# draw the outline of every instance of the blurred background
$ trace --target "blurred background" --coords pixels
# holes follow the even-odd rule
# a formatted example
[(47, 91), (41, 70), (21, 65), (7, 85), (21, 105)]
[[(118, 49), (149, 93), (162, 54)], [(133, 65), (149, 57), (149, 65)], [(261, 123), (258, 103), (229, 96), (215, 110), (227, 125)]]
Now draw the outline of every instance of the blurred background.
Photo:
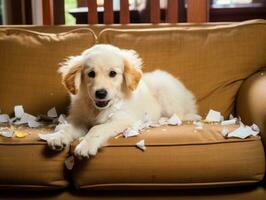
[[(259, 18), (266, 19), (266, 0), (210, 0), (209, 3), (209, 21), (213, 22), (230, 21), (240, 21)], [(0, 24), (6, 25), (13, 24), (27, 24), (42, 25), (42, 0), (0, 0)], [(64, 24), (68, 25), (79, 24), (87, 24), (87, 15), (88, 11), (87, 4), (87, 0), (53, 0), (54, 20), (54, 24)], [(130, 8), (130, 23), (148, 23), (150, 14), (149, 11), (149, 7), (152, 0), (129, 0)], [(179, 0), (178, 3), (179, 22), (186, 22), (186, 0)], [(161, 22), (165, 22), (167, 4), (167, 0), (160, 0)], [(119, 23), (119, 0), (113, 0), (114, 16), (114, 23)], [(97, 0), (98, 8), (98, 19), (99, 23), (103, 23), (103, 4), (104, 0)]]

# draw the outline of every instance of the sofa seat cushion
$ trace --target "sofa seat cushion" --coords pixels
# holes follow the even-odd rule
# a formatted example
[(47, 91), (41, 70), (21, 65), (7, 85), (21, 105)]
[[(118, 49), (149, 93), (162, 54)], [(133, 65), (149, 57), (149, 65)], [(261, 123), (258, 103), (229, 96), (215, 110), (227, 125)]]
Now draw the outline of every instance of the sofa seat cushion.
[(95, 44), (96, 38), (93, 32), (87, 28), (80, 28), (67, 32), (55, 34), (42, 33), (38, 32), (12, 28), (0, 29), (0, 106), (3, 113), (11, 114), (15, 105), (22, 104), (27, 112), (33, 114), (37, 114), (46, 113), (50, 108), (55, 106), (59, 112), (64, 112), (69, 102), (67, 93), (62, 84), (60, 75), (57, 72), (60, 63), (62, 63), (67, 57), (72, 56), (79, 55), (81, 52)]
[[(193, 124), (187, 124), (178, 127), (172, 126), (166, 126), (144, 130), (143, 133), (135, 137), (126, 138), (120, 137), (111, 139), (108, 144), (100, 150), (96, 156), (92, 157), (88, 160), (76, 161), (72, 174), (75, 185), (79, 188), (84, 189), (157, 189), (210, 187), (239, 185), (256, 183), (263, 179), (265, 167), (265, 163), (264, 152), (260, 137), (252, 137), (245, 139), (226, 139), (219, 133), (222, 129), (221, 125), (209, 125), (205, 124), (203, 130), (195, 130)], [(136, 147), (136, 143), (143, 138), (146, 144), (146, 150), (142, 151)], [(238, 125), (228, 127), (231, 130), (237, 129)]]
[(211, 109), (219, 110), (227, 118), (233, 110), (235, 97), (240, 86), (246, 78), (266, 65), (266, 20), (254, 20), (244, 22), (210, 26), (203, 25), (187, 26), (179, 26), (172, 28), (162, 28), (144, 29), (140, 28), (130, 29), (106, 29), (101, 32), (99, 36), (99, 43), (106, 43), (114, 45), (124, 49), (133, 49), (137, 51), (144, 60), (143, 69), (145, 71), (151, 71), (157, 69), (166, 70), (177, 77), (195, 94), (199, 108), (199, 113), (203, 116)]
[(50, 132), (52, 129), (44, 128), (32, 129), (24, 127), (19, 130), (30, 134), (23, 138), (7, 138), (0, 136), (0, 189), (8, 189), (12, 188), (19, 189), (24, 189), (41, 190), (63, 188), (69, 185), (66, 176), (64, 165), (64, 161), (68, 155), (68, 147), (61, 152), (52, 151), (48, 149), (46, 142), (40, 141), (38, 137), (38, 133), (43, 133)]

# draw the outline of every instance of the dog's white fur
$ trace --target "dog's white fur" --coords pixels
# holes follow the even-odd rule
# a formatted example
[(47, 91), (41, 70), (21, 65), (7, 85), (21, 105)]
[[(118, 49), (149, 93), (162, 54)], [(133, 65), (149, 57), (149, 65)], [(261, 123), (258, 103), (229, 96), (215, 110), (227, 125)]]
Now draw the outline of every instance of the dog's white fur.
[[(156, 122), (162, 117), (169, 117), (175, 114), (182, 120), (195, 120), (199, 119), (194, 96), (182, 83), (166, 72), (158, 70), (148, 73), (142, 74), (141, 67), (142, 61), (134, 50), (123, 50), (111, 45), (99, 44), (85, 51), (80, 56), (72, 57), (66, 61), (59, 70), (63, 78), (63, 83), (71, 95), (71, 104), (68, 119), (69, 123), (64, 126), (47, 141), (49, 146), (53, 149), (57, 150), (61, 150), (65, 145), (69, 145), (72, 141), (83, 136), (85, 137), (77, 146), (74, 152), (77, 157), (88, 157), (91, 155), (96, 155), (97, 151), (111, 138), (122, 132), (127, 128), (132, 126), (135, 122), (141, 119), (146, 115)], [(97, 99), (95, 96), (95, 91), (103, 88), (109, 93), (105, 99), (110, 100), (104, 109), (96, 105)], [(88, 72), (95, 71), (95, 77), (88, 77)], [(110, 77), (110, 71), (116, 71), (116, 77)]]

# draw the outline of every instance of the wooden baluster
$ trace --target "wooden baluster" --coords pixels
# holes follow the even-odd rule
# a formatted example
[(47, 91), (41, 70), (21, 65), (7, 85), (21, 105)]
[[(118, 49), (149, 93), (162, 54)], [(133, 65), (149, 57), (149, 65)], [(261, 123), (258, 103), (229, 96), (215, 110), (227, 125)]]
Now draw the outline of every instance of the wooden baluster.
[(187, 0), (187, 16), (188, 22), (198, 23), (207, 22), (209, 19), (209, 0)]
[(128, 24), (130, 22), (129, 13), (129, 4), (128, 0), (120, 0), (120, 24)]
[(43, 25), (52, 25), (54, 24), (53, 11), (53, 0), (42, 0), (42, 4), (43, 16)]
[(104, 23), (107, 24), (113, 24), (114, 19), (113, 14), (113, 0), (104, 0)]
[(178, 0), (168, 0), (167, 7), (167, 22), (170, 23), (177, 23), (178, 21)]
[(150, 0), (150, 22), (153, 23), (160, 23), (160, 1), (158, 0)]
[(97, 0), (87, 0), (88, 12), (88, 24), (98, 24), (98, 20), (97, 5)]

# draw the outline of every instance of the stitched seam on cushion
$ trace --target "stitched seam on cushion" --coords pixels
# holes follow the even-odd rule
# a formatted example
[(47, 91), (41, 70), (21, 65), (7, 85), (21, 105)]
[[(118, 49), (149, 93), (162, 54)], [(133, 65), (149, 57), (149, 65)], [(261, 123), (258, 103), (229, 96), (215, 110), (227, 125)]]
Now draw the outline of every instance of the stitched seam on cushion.
[[(222, 141), (212, 142), (214, 141), (209, 142), (199, 143), (186, 143), (182, 144), (174, 143), (158, 143), (154, 144), (150, 143), (149, 144), (145, 144), (145, 146), (179, 146), (202, 145), (207, 145), (224, 144), (236, 143), (249, 142), (257, 142), (262, 141), (258, 138), (248, 138), (250, 139), (246, 139), (240, 140), (238, 139), (234, 141), (232, 140), (226, 141)], [(108, 144), (103, 147), (113, 147), (130, 146), (137, 146), (134, 144), (124, 144), (120, 143), (122, 144)]]
[(200, 26), (190, 27), (170, 27), (150, 28), (141, 29), (143, 28), (124, 29), (121, 29), (107, 28), (101, 31), (100, 32), (98, 35), (98, 41), (100, 41), (100, 39), (105, 32), (118, 33), (130, 33), (147, 32), (151, 32), (155, 31), (161, 33), (169, 31), (172, 32), (177, 31), (184, 32), (191, 31), (195, 32), (214, 31), (222, 30), (231, 29), (249, 26), (257, 25), (261, 25), (265, 26), (266, 24), (266, 20), (251, 20), (251, 21), (239, 23), (234, 23), (222, 25), (212, 26), (198, 27)]
[(47, 33), (35, 31), (23, 29), (17, 28), (5, 28), (7, 29), (0, 30), (0, 32), (8, 34), (11, 33), (11, 34), (18, 33), (23, 33), (31, 35), (49, 36), (64, 36), (73, 33), (88, 33), (92, 36), (94, 40), (94, 45), (98, 39), (96, 35), (92, 29), (88, 28), (79, 28), (65, 32), (59, 33)]
[[(218, 144), (234, 143), (251, 142), (256, 142), (261, 141), (261, 139), (257, 137), (253, 137), (255, 138), (251, 138), (240, 140), (240, 139), (225, 141), (210, 142), (198, 143), (186, 143), (182, 144), (174, 143), (167, 143), (145, 144), (147, 146), (179, 146), (196, 145), (201, 145)], [(44, 141), (36, 142), (24, 142), (20, 143), (8, 142), (4, 141), (6, 142), (0, 142), (0, 145), (44, 145), (48, 144)], [(120, 143), (122, 144), (108, 144), (103, 146), (106, 147), (113, 147), (130, 146), (136, 146), (134, 142), (134, 144), (124, 144)]]
[(165, 186), (163, 187), (172, 186), (186, 187), (193, 186), (211, 186), (228, 185), (241, 184), (256, 183), (260, 181), (258, 180), (245, 180), (241, 181), (227, 181), (215, 182), (191, 183), (113, 183), (99, 184), (95, 184), (83, 186), (77, 186), (82, 189), (89, 188), (98, 187), (123, 186), (127, 187), (134, 186)]

